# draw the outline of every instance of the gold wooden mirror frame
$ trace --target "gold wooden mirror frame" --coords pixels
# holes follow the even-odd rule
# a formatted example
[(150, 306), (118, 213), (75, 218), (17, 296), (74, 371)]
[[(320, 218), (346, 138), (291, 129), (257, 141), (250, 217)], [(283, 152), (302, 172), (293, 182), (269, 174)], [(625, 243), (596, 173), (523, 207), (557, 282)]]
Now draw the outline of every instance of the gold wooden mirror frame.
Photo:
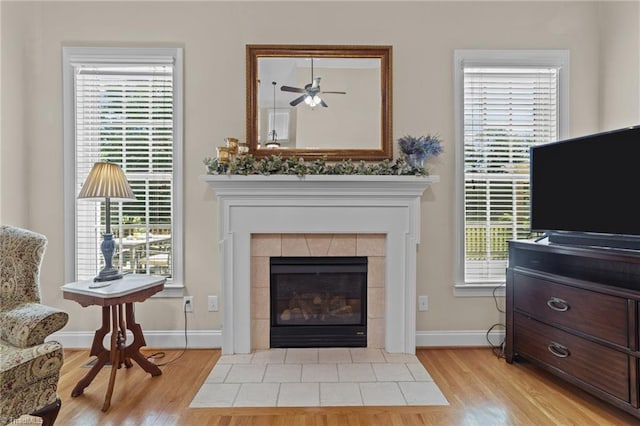
[[(264, 157), (276, 154), (285, 157), (295, 156), (307, 159), (315, 159), (325, 157), (329, 160), (344, 160), (348, 159), (357, 160), (376, 161), (393, 158), (392, 126), (392, 46), (365, 46), (351, 45), (347, 46), (333, 45), (246, 45), (247, 129), (247, 143), (250, 153), (257, 157)], [(352, 146), (347, 146), (336, 148), (287, 148), (283, 147), (275, 149), (259, 147), (259, 120), (260, 111), (258, 95), (260, 82), (259, 63), (260, 58), (320, 58), (371, 59), (380, 59), (380, 97), (379, 145), (373, 143), (371, 148), (362, 149)], [(303, 102), (299, 107), (309, 108)], [(272, 82), (261, 82), (271, 86)], [(349, 120), (349, 116), (345, 116), (343, 120)], [(275, 109), (275, 91), (273, 96)], [(273, 89), (277, 88), (274, 83)]]

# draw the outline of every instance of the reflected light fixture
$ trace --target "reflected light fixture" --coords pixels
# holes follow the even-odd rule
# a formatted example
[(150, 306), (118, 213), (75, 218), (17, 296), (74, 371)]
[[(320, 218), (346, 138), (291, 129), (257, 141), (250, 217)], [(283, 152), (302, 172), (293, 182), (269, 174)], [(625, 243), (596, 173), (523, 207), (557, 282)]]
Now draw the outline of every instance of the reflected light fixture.
[(321, 99), (318, 95), (314, 95), (312, 98), (309, 94), (305, 98), (305, 103), (311, 107), (315, 107), (316, 105), (320, 104), (321, 100)]
[(314, 61), (312, 56), (311, 59), (311, 82), (312, 80), (311, 86), (311, 90), (316, 89), (314, 95), (309, 94), (305, 97), (304, 102), (312, 108), (321, 103), (322, 99), (318, 96), (317, 92), (319, 89), (319, 77), (314, 79)]
[(277, 83), (274, 81), (272, 82), (273, 88), (273, 101), (272, 124), (272, 129), (269, 133), (269, 137), (271, 139), (266, 141), (265, 146), (268, 148), (278, 148), (282, 145), (277, 141), (276, 122), (276, 87)]
[(95, 163), (86, 180), (78, 196), (78, 199), (105, 199), (105, 219), (106, 225), (101, 248), (105, 263), (104, 267), (94, 279), (94, 284), (89, 285), (92, 288), (101, 287), (109, 285), (110, 281), (122, 278), (122, 273), (112, 265), (112, 259), (115, 248), (115, 243), (110, 225), (110, 204), (112, 199), (123, 200), (132, 199), (136, 198), (122, 169), (114, 163), (102, 162)]

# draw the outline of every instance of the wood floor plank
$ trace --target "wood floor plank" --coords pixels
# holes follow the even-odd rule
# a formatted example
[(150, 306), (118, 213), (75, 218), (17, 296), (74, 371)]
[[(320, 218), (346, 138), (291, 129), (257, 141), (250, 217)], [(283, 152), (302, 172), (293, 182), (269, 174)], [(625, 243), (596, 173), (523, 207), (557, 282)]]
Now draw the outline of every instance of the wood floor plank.
[[(450, 425), (623, 425), (640, 424), (638, 420), (624, 412), (610, 406), (538, 368), (526, 363), (509, 365), (486, 348), (461, 348), (431, 349), (421, 348), (416, 354), (450, 402), (450, 406), (410, 407), (210, 408), (189, 408), (189, 404), (220, 356), (220, 350), (189, 350), (174, 362), (160, 367), (163, 372), (162, 376), (152, 377), (136, 365), (129, 369), (121, 368), (117, 373), (111, 407), (107, 413), (100, 411), (109, 380), (109, 368), (104, 368), (79, 398), (70, 396), (73, 387), (88, 371), (86, 364), (90, 359), (87, 350), (65, 350), (65, 360), (59, 385), (62, 407), (56, 424), (66, 426), (119, 425), (256, 426), (352, 426), (386, 425), (399, 426)], [(165, 350), (165, 358), (155, 359), (156, 364), (161, 364), (180, 356), (181, 350)], [(157, 351), (144, 349), (145, 356)]]

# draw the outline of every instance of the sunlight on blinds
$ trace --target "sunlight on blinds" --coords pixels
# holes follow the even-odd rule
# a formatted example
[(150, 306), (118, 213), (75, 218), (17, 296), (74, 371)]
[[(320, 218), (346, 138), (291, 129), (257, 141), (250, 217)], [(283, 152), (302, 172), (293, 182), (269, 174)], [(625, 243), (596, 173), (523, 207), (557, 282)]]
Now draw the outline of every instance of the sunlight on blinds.
[[(78, 191), (94, 163), (98, 161), (114, 162), (122, 167), (136, 196), (136, 201), (112, 203), (111, 223), (117, 248), (114, 257), (114, 266), (124, 271), (140, 273), (156, 273), (170, 277), (172, 273), (171, 253), (173, 178), (173, 65), (143, 64), (112, 65), (106, 64), (75, 64), (75, 87), (76, 183)], [(98, 248), (104, 228), (104, 203), (76, 200), (77, 222), (76, 246), (77, 250), (76, 279), (90, 279), (101, 267), (102, 257)]]
[(507, 240), (529, 238), (529, 146), (554, 141), (558, 136), (558, 70), (554, 68), (507, 67), (464, 67), (464, 187), (465, 241), (465, 282), (489, 282), (503, 279), (507, 261)]

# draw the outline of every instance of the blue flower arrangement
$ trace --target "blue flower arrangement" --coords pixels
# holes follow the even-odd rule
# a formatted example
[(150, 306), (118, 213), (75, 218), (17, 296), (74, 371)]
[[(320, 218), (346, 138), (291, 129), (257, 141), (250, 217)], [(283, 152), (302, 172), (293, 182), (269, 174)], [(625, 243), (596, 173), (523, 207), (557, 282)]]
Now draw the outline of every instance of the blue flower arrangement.
[(409, 165), (413, 167), (424, 167), (424, 161), (429, 158), (438, 156), (443, 150), (439, 137), (428, 134), (425, 136), (416, 137), (407, 135), (400, 138), (398, 141), (401, 151)]
[(443, 151), (439, 137), (427, 134), (426, 136), (422, 136), (416, 137), (407, 135), (400, 138), (398, 142), (402, 152), (406, 155), (416, 154), (425, 156), (425, 158), (438, 156)]

